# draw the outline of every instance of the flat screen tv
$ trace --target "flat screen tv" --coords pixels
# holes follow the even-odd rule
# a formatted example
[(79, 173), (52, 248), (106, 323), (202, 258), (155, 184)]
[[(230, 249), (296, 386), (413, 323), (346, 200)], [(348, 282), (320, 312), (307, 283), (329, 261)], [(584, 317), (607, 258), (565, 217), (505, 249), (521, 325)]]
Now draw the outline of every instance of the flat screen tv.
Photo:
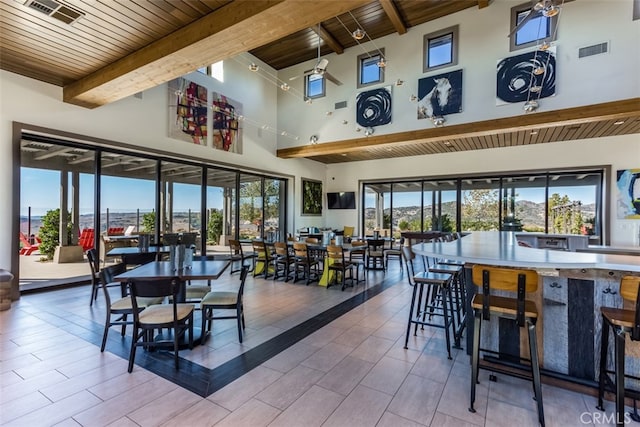
[(327, 192), (327, 201), (328, 209), (356, 209), (356, 203), (355, 192)]

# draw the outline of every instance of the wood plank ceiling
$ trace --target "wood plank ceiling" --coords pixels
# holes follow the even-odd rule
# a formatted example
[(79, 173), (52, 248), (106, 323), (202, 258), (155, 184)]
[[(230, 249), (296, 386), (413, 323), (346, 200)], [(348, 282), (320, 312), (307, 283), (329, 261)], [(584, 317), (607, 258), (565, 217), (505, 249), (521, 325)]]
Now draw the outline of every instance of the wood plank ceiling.
[[(404, 34), (408, 28), (469, 8), (490, 7), (489, 0), (324, 0), (319, 8), (318, 2), (294, 0), (104, 0), (2, 0), (0, 4), (0, 68), (15, 73), (63, 87), (64, 101), (92, 108), (123, 98), (165, 82), (203, 66), (247, 51), (278, 70), (316, 57), (317, 28), (324, 41), (321, 53), (340, 52), (357, 44), (342, 26), (355, 27), (356, 19), (373, 39), (393, 33)], [(534, 123), (514, 129), (491, 129), (481, 136), (471, 132), (478, 124), (424, 130), (414, 134), (410, 132), (323, 144), (278, 151), (281, 157), (305, 157), (328, 163), (384, 158), (510, 145), (612, 135), (638, 132), (638, 99), (619, 107), (627, 113), (614, 117), (605, 111), (592, 107), (590, 118), (576, 113), (585, 123), (554, 121), (548, 128)], [(81, 16), (70, 24), (43, 13), (42, 8), (56, 3)], [(537, 135), (530, 135), (534, 124), (539, 128)], [(60, 17), (62, 8), (51, 14)], [(625, 125), (612, 125), (623, 120)], [(35, 11), (33, 2), (41, 8)]]

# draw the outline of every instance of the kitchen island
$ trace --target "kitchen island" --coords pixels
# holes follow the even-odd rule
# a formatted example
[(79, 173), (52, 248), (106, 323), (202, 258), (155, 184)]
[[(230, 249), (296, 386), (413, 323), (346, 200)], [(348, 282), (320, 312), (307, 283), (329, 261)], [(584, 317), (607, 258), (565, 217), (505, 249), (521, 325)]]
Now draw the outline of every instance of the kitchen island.
[[(640, 275), (640, 256), (631, 255), (573, 252), (519, 246), (515, 232), (474, 232), (451, 242), (428, 242), (412, 245), (413, 252), (424, 256), (464, 261), (467, 269), (474, 264), (479, 264), (536, 269), (540, 276), (538, 293), (529, 297), (536, 302), (540, 315), (538, 323), (538, 345), (543, 375), (567, 380), (591, 386), (595, 386), (598, 376), (601, 324), (600, 307), (622, 307), (622, 299), (618, 293), (620, 278), (625, 275)], [(513, 365), (517, 359), (528, 354), (527, 340), (516, 340), (521, 331), (514, 322), (504, 319), (492, 319), (482, 330), (482, 341), (488, 349), (505, 351), (509, 356), (494, 361)], [(627, 373), (640, 377), (640, 345), (634, 342), (627, 345)], [(467, 306), (477, 288), (471, 283), (471, 273), (468, 269), (466, 276)], [(466, 319), (466, 331), (473, 330), (474, 317), (470, 314)], [(467, 351), (471, 348), (471, 334), (467, 333)], [(629, 386), (639, 390), (638, 381), (630, 381)], [(613, 360), (612, 353), (608, 359)]]

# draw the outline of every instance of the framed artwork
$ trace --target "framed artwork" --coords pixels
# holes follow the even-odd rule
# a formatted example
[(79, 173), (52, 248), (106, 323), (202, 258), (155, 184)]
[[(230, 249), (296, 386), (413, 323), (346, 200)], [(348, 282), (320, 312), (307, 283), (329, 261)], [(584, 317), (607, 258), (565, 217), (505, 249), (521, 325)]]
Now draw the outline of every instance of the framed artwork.
[(241, 124), (243, 107), (241, 103), (216, 92), (212, 92), (213, 102), (212, 101), (213, 118), (212, 133), (213, 147), (220, 150), (241, 154), (242, 150), (242, 129)]
[(322, 215), (322, 202), (323, 198), (322, 187), (322, 182), (310, 179), (302, 178), (302, 215), (311, 215), (318, 216)]
[(418, 80), (418, 92), (417, 119), (423, 119), (455, 113), (460, 113), (462, 110), (462, 70), (459, 70), (441, 74), (435, 76), (423, 78)]
[(207, 99), (208, 93), (207, 88), (183, 78), (173, 79), (168, 85), (169, 97), (169, 137), (194, 143), (195, 144), (206, 145), (207, 135), (207, 107), (208, 103)]
[(617, 198), (616, 202), (617, 208), (617, 218), (622, 219), (640, 219), (640, 169), (626, 169), (617, 171)]
[(356, 122), (363, 127), (373, 127), (387, 124), (391, 122), (392, 114), (392, 107), (391, 86), (387, 86), (362, 92), (357, 95), (356, 102)]
[[(538, 99), (555, 96), (556, 90), (555, 82), (557, 70), (556, 59), (556, 46), (552, 47), (545, 51), (537, 50), (506, 58), (499, 61), (497, 65), (496, 96), (496, 105), (505, 105), (511, 103), (525, 102), (530, 99)], [(542, 74), (534, 74), (535, 69), (545, 70)], [(540, 88), (538, 92), (529, 91), (533, 87)]]

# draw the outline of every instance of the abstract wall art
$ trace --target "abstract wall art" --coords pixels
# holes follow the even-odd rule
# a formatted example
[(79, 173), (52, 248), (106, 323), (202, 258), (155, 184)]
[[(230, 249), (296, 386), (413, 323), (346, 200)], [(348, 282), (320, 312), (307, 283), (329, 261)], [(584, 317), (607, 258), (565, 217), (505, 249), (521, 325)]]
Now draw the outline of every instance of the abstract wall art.
[(617, 208), (617, 217), (620, 219), (640, 219), (640, 169), (626, 169), (617, 171), (617, 198), (616, 202)]
[[(497, 65), (496, 98), (496, 105), (502, 105), (540, 99), (555, 95), (556, 91), (555, 83), (557, 70), (556, 59), (556, 50), (555, 46), (545, 50), (536, 50), (500, 60)], [(536, 69), (542, 70), (541, 74), (534, 73)], [(529, 89), (540, 89), (534, 92)]]
[(213, 128), (212, 135), (214, 148), (235, 153), (242, 153), (242, 129), (241, 125), (243, 116), (242, 113), (243, 109), (241, 103), (233, 100), (219, 93), (213, 92), (213, 100), (212, 104), (213, 116)]
[(322, 182), (304, 178), (302, 178), (302, 208), (301, 215), (313, 215), (315, 216), (322, 215), (322, 203), (323, 199), (322, 190)]
[(449, 114), (462, 112), (462, 70), (459, 70), (424, 78), (418, 80), (418, 95), (417, 118), (422, 119), (430, 118)]
[(192, 142), (196, 144), (206, 145), (207, 135), (207, 110), (208, 102), (207, 98), (208, 92), (206, 87), (202, 86), (183, 78), (173, 79), (168, 85), (169, 97), (169, 137), (177, 139)]
[(356, 122), (363, 127), (373, 127), (387, 124), (391, 122), (392, 114), (392, 107), (391, 86), (361, 92), (357, 95), (356, 102)]

